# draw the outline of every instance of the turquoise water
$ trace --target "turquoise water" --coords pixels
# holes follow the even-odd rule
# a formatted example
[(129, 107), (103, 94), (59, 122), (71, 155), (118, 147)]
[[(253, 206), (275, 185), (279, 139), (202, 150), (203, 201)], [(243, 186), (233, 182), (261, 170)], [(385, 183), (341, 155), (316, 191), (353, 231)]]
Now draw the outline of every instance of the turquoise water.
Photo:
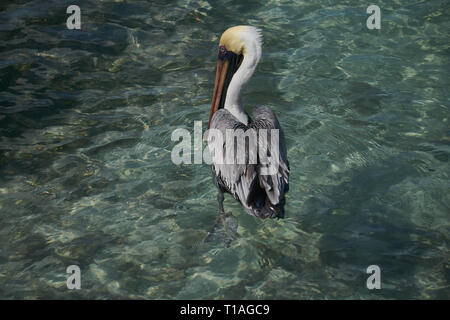
[[(366, 5), (358, 1), (252, 1), (246, 2), (193, 0), (165, 1), (76, 1), (81, 9), (81, 30), (66, 29), (66, 9), (73, 1), (1, 1), (0, 13), (0, 298), (98, 299), (113, 298), (162, 299), (448, 299), (450, 295), (449, 143), (450, 69), (450, 6), (448, 1), (375, 1), (381, 9), (381, 30), (369, 30), (366, 26)], [(243, 97), (248, 108), (260, 103), (274, 109), (286, 133), (291, 173), (285, 220), (262, 220), (246, 215), (236, 202), (227, 196), (224, 207), (238, 219), (238, 238), (229, 245), (202, 242), (217, 215), (216, 193), (209, 165), (175, 165), (171, 163), (172, 131), (181, 127), (193, 132), (194, 121), (208, 122), (219, 35), (227, 28), (241, 23), (261, 27), (264, 38), (263, 58)], [(71, 264), (81, 267), (81, 290), (67, 290), (65, 269)], [(374, 264), (381, 268), (381, 290), (366, 289), (367, 267)]]

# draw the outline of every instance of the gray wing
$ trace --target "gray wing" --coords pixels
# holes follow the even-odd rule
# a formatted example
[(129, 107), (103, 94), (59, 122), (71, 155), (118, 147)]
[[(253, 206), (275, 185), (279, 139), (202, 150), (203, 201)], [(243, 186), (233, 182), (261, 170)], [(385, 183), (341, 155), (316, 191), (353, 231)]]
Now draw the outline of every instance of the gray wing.
[[(258, 182), (256, 168), (257, 164), (248, 164), (249, 155), (245, 153), (245, 162), (240, 164), (239, 164), (235, 156), (233, 164), (218, 163), (213, 160), (212, 165), (216, 176), (220, 179), (219, 184), (224, 184), (220, 187), (225, 187), (226, 190), (232, 194), (234, 198), (241, 202), (247, 211), (252, 209), (247, 204), (252, 186)], [(220, 130), (224, 139), (221, 141), (208, 142), (209, 149), (216, 148), (222, 148), (224, 156), (226, 153), (227, 147), (225, 138), (227, 129), (241, 129), (246, 131), (248, 128), (234, 117), (231, 113), (224, 109), (219, 109), (214, 115), (211, 122), (210, 128)]]
[[(275, 172), (268, 175), (263, 173), (269, 165), (262, 163), (258, 154), (256, 163), (250, 163), (252, 148), (245, 148), (245, 162), (240, 164), (234, 156), (234, 164), (229, 164), (219, 163), (213, 160), (212, 164), (218, 186), (226, 190), (243, 205), (245, 210), (250, 214), (265, 218), (265, 217), (276, 216), (283, 212), (284, 195), (288, 190), (289, 166), (287, 159), (286, 147), (283, 133), (277, 119), (270, 109), (266, 107), (254, 107), (253, 112), (254, 120), (247, 126), (238, 121), (231, 113), (224, 109), (217, 110), (212, 119), (210, 129), (219, 129), (223, 137), (226, 137), (226, 129), (232, 129), (234, 130), (241, 129), (245, 131), (252, 129), (258, 133), (258, 145), (261, 145), (261, 136), (258, 131), (265, 128), (268, 132), (271, 129), (279, 129), (279, 139), (278, 148), (272, 148), (269, 142), (268, 148), (271, 154), (267, 155), (273, 159), (277, 159), (278, 165)], [(225, 156), (227, 148), (225, 138), (221, 141), (214, 141), (208, 143), (210, 150), (221, 147)], [(270, 134), (267, 140), (270, 142)]]
[(268, 165), (259, 164), (257, 170), (259, 179), (260, 187), (264, 189), (272, 205), (275, 206), (284, 203), (284, 194), (288, 192), (289, 186), (289, 171), (290, 173), (289, 163), (287, 159), (287, 153), (284, 135), (283, 131), (276, 117), (269, 108), (262, 106), (258, 106), (253, 109), (253, 115), (254, 119), (250, 126), (256, 129), (278, 129), (279, 137), (278, 148), (270, 148), (270, 139), (267, 139), (269, 143), (269, 156), (274, 159), (278, 159), (278, 166), (276, 171), (274, 174), (264, 175), (260, 172)]

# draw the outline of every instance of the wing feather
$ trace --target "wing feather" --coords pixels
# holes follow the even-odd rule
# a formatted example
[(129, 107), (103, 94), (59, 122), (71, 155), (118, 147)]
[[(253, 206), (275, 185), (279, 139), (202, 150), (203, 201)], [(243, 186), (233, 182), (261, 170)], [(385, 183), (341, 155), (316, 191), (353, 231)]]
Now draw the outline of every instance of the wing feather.
[(279, 129), (279, 144), (278, 148), (271, 148), (269, 134), (267, 139), (269, 143), (269, 150), (274, 153), (269, 156), (278, 159), (278, 168), (275, 174), (269, 175), (265, 175), (261, 174), (262, 169), (269, 166), (266, 164), (259, 164), (258, 169), (258, 176), (261, 188), (265, 189), (267, 195), (272, 205), (278, 205), (284, 198), (284, 194), (288, 192), (289, 184), (289, 174), (290, 170), (289, 163), (287, 159), (287, 153), (284, 135), (278, 120), (271, 110), (264, 106), (258, 106), (253, 109), (254, 120), (249, 126), (259, 129)]
[[(230, 112), (224, 109), (217, 110), (212, 119), (210, 128), (220, 130), (224, 139), (208, 145), (211, 151), (214, 148), (222, 148), (224, 156), (226, 153), (226, 129), (241, 129), (245, 131), (249, 129), (255, 129), (259, 134), (259, 129), (279, 129), (279, 145), (275, 152), (269, 156), (278, 159), (278, 168), (274, 174), (268, 175), (263, 175), (262, 172), (268, 165), (261, 163), (258, 156), (258, 163), (254, 164), (249, 163), (251, 148), (245, 148), (245, 160), (244, 164), (237, 164), (236, 155), (233, 159), (235, 164), (228, 164), (213, 162), (212, 166), (216, 177), (219, 177), (225, 188), (236, 200), (240, 201), (248, 213), (253, 215), (266, 217), (267, 213), (261, 214), (263, 207), (271, 207), (267, 210), (276, 210), (272, 207), (282, 207), (284, 203), (284, 195), (288, 190), (289, 166), (283, 132), (276, 117), (269, 108), (260, 106), (253, 109), (254, 120), (247, 126), (238, 121)], [(271, 204), (265, 203), (265, 197), (261, 197), (261, 191), (265, 193)], [(273, 150), (269, 143), (269, 150)], [(262, 138), (258, 133), (258, 139)], [(220, 147), (217, 143), (221, 143)]]

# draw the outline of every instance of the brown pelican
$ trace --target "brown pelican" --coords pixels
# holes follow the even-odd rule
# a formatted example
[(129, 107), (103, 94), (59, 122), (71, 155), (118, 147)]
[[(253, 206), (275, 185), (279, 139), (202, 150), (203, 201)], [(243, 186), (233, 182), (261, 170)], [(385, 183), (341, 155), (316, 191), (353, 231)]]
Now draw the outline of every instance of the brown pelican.
[[(259, 136), (260, 129), (279, 129), (278, 149), (274, 154), (267, 154), (273, 159), (277, 159), (279, 164), (277, 170), (271, 174), (262, 174), (263, 165), (258, 154), (257, 163), (227, 164), (212, 161), (212, 167), (214, 175), (214, 181), (218, 189), (219, 219), (223, 221), (230, 214), (225, 214), (223, 206), (224, 193), (229, 193), (240, 203), (248, 214), (261, 218), (284, 218), (285, 195), (288, 191), (289, 165), (283, 133), (276, 117), (268, 107), (258, 106), (253, 109), (253, 120), (242, 106), (241, 97), (244, 86), (252, 76), (261, 57), (261, 49), (262, 37), (260, 32), (257, 28), (249, 26), (236, 26), (225, 30), (220, 39), (215, 82), (208, 128), (223, 131), (241, 129), (245, 131), (252, 129), (258, 132), (258, 143), (260, 143)], [(223, 150), (227, 150), (227, 141), (208, 141), (211, 150), (211, 144), (220, 143)], [(249, 149), (245, 148), (245, 160), (249, 158)]]

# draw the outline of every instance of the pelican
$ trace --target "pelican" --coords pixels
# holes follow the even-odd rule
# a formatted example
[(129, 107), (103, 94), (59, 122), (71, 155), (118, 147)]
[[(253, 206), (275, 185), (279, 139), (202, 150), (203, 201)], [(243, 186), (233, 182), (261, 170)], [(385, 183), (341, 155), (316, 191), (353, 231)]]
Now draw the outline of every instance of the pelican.
[[(262, 166), (259, 155), (257, 163), (231, 164), (218, 163), (212, 160), (212, 167), (214, 178), (214, 182), (218, 190), (219, 219), (223, 221), (231, 213), (225, 214), (223, 204), (225, 192), (232, 195), (242, 206), (248, 214), (261, 218), (284, 218), (285, 195), (288, 191), (289, 167), (284, 136), (277, 118), (269, 108), (264, 106), (258, 106), (253, 109), (253, 118), (243, 109), (241, 97), (244, 87), (248, 82), (253, 74), (261, 57), (262, 36), (259, 29), (249, 26), (236, 26), (228, 29), (223, 33), (220, 39), (214, 89), (209, 120), (208, 129), (216, 129), (221, 131), (241, 129), (245, 131), (252, 129), (257, 132), (261, 129), (278, 129), (279, 135), (277, 152), (269, 155), (273, 159), (277, 159), (279, 164), (277, 170), (270, 175), (262, 174)], [(213, 143), (220, 143), (220, 148), (227, 149), (227, 141), (209, 141), (210, 150)], [(249, 158), (247, 147), (245, 158)]]

